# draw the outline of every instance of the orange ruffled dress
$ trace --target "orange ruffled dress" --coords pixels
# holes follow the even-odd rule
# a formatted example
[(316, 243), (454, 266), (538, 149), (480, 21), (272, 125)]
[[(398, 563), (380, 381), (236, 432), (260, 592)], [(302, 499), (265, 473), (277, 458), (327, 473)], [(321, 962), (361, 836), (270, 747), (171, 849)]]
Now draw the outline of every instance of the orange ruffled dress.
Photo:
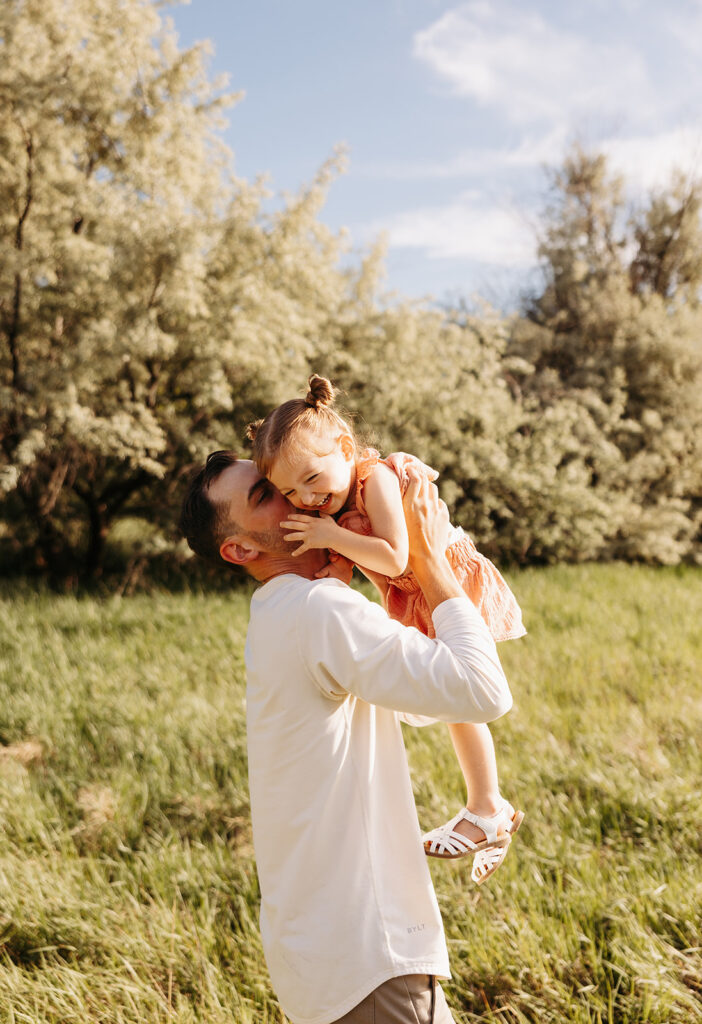
[[(462, 588), (478, 609), (495, 642), (525, 636), (520, 608), (512, 592), (494, 564), (479, 552), (468, 535), (453, 529), (458, 536), (447, 547), (447, 556)], [(439, 475), (413, 456), (402, 452), (394, 453), (383, 459), (375, 448), (361, 450), (356, 467), (355, 507), (342, 514), (337, 521), (340, 526), (362, 535), (371, 535), (373, 531), (366, 510), (364, 499), (365, 482), (372, 474), (377, 464), (381, 461), (396, 473), (403, 496), (408, 485), (407, 467), (411, 465), (416, 466), (432, 480)], [(414, 576), (409, 572), (399, 577), (388, 579), (386, 606), (389, 615), (404, 624), (414, 626), (430, 637), (435, 636), (430, 610)]]

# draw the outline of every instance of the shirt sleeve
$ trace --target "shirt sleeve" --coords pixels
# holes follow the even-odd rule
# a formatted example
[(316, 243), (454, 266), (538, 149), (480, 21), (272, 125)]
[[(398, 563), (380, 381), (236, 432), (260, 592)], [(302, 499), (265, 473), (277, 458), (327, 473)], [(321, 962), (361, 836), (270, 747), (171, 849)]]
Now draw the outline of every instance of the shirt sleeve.
[(452, 598), (438, 607), (433, 614), (436, 640), (390, 619), (380, 606), (371, 602), (356, 591), (330, 580), (323, 580), (309, 591), (299, 613), (298, 632), (301, 653), (314, 682), (325, 695), (335, 700), (352, 693), (367, 702), (411, 715), (429, 716), (444, 721), (488, 722), (507, 712), (513, 701), (498, 657), (495, 644), (479, 613), (467, 598)]

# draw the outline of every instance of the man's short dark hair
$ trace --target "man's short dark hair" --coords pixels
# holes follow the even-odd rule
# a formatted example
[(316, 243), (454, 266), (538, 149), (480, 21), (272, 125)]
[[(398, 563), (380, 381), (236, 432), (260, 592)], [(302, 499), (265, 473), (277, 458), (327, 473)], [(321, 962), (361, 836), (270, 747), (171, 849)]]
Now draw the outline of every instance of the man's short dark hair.
[(179, 521), (179, 527), (189, 546), (197, 555), (211, 562), (221, 564), (220, 545), (229, 534), (240, 532), (240, 527), (229, 518), (222, 503), (214, 503), (207, 493), (209, 487), (225, 469), (237, 462), (237, 455), (232, 451), (222, 450), (208, 454), (205, 466), (199, 470), (191, 480), (182, 505)]

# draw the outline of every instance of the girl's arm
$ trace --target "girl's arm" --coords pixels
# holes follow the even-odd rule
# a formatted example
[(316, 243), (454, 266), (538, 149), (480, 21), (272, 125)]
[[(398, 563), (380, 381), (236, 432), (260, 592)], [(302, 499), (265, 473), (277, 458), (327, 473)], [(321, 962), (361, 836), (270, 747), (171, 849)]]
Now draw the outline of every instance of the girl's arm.
[(370, 537), (359, 535), (338, 525), (330, 516), (323, 515), (318, 518), (295, 514), (289, 516), (280, 526), (296, 531), (286, 536), (288, 541), (302, 541), (293, 554), (297, 555), (310, 548), (330, 547), (365, 569), (391, 578), (401, 575), (407, 567), (409, 546), (399, 482), (394, 472), (384, 464), (378, 464), (366, 481), (364, 495), (367, 513), (373, 533)]

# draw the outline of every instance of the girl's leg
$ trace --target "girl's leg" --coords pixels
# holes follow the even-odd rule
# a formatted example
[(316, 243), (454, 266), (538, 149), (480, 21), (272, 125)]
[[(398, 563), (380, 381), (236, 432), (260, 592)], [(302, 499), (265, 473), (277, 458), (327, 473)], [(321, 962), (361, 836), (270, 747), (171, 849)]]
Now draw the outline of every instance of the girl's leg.
[[(492, 817), (503, 808), (504, 802), (500, 794), (495, 752), (492, 736), (487, 724), (461, 723), (451, 723), (448, 727), (459, 763), (466, 783), (467, 793), (466, 807), (474, 814), (484, 817)], [(462, 820), (455, 827), (455, 831), (474, 842), (480, 842), (486, 838), (482, 830), (467, 820)]]

